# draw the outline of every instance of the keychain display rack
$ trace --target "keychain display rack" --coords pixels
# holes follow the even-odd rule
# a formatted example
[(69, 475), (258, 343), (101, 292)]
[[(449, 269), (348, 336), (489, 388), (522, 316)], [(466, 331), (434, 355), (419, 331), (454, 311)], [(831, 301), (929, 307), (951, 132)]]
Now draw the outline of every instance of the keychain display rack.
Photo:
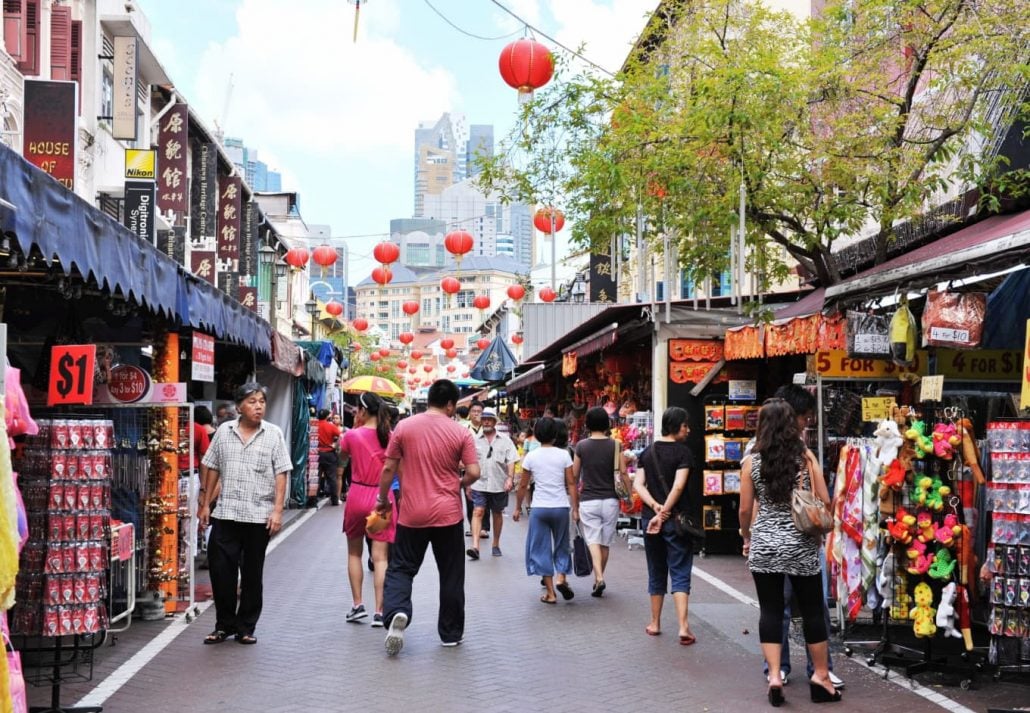
[(742, 540), (739, 534), (739, 498), (741, 478), (745, 476), (740, 467), (748, 443), (756, 431), (759, 408), (752, 400), (732, 401), (721, 395), (714, 395), (705, 399), (704, 409), (705, 417), (704, 458), (705, 465), (702, 471), (702, 524), (706, 532), (704, 554), (723, 554), (740, 552)]

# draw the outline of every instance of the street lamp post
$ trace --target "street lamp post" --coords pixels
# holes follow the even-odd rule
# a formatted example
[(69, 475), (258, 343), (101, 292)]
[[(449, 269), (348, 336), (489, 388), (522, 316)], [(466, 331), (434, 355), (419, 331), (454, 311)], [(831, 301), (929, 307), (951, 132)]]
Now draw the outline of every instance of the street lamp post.
[(319, 312), (318, 302), (314, 298), (313, 293), (309, 293), (309, 300), (304, 303), (305, 308), (309, 315), (311, 315), (311, 338), (313, 342), (315, 339), (315, 332), (316, 318)]
[(275, 291), (276, 275), (274, 267), (276, 256), (276, 251), (265, 242), (258, 250), (259, 263), (262, 267), (262, 277), (264, 272), (268, 272), (268, 311), (267, 318), (270, 323), (274, 323), (275, 299)]

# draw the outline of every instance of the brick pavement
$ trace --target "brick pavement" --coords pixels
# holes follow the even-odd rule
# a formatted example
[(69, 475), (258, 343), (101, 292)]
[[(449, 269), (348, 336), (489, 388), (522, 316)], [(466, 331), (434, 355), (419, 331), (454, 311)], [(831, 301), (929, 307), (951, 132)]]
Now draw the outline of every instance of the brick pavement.
[[(671, 601), (667, 605), (664, 636), (648, 637), (642, 631), (648, 619), (644, 552), (628, 550), (621, 539), (613, 550), (604, 599), (589, 597), (589, 578), (571, 582), (577, 593), (574, 601), (550, 606), (539, 603), (538, 580), (526, 576), (522, 551), (526, 523), (506, 522), (501, 544), (506, 556), (467, 564), (467, 623), (465, 644), (453, 649), (442, 648), (436, 635), (436, 575), (430, 554), (414, 588), (414, 614), (402, 654), (393, 659), (384, 655), (384, 630), (342, 621), (350, 603), (345, 567), (346, 547), (339, 527), (343, 509), (324, 508), (283, 542), (266, 563), (265, 608), (257, 633), (259, 645), (245, 648), (230, 641), (218, 646), (202, 646), (201, 639), (213, 627), (214, 611), (207, 611), (103, 704), (107, 713), (206, 711), (282, 713), (305, 711), (509, 711), (546, 708), (558, 711), (629, 710), (732, 711), (767, 705), (757, 641), (757, 611), (698, 578), (691, 599), (691, 623), (699, 643), (691, 647), (678, 646)], [(836, 658), (837, 672), (847, 680), (846, 711), (941, 711), (923, 698), (886, 682), (854, 661)], [(696, 561), (705, 571), (732, 573), (741, 592), (752, 594), (739, 574), (740, 559), (711, 558)], [(802, 678), (784, 691), (791, 709), (813, 709)], [(371, 601), (371, 580), (365, 577), (366, 605)]]

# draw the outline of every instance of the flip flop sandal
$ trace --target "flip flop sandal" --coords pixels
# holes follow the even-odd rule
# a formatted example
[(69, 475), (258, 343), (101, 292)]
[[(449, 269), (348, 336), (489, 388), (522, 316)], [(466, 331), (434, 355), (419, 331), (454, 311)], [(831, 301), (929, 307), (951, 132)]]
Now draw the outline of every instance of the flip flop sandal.
[(566, 581), (561, 583), (556, 585), (556, 590), (562, 595), (563, 599), (567, 601), (573, 599), (575, 595), (574, 592)]
[(212, 645), (224, 642), (230, 635), (229, 633), (223, 630), (214, 630), (202, 640), (205, 645)]
[(253, 645), (257, 643), (257, 639), (252, 635), (245, 635), (237, 634), (235, 638), (236, 642), (242, 645)]
[(679, 644), (685, 646), (689, 646), (695, 644), (697, 640), (695, 636), (691, 635), (679, 636)]
[(466, 555), (472, 560), (478, 560), (480, 556), (478, 548), (470, 548), (466, 550)]
[(662, 633), (659, 629), (658, 631), (653, 630), (649, 627), (645, 627), (645, 633), (650, 636), (658, 636)]
[(557, 599), (550, 599), (545, 595), (540, 597), (540, 601), (543, 603), (553, 605), (557, 603)]

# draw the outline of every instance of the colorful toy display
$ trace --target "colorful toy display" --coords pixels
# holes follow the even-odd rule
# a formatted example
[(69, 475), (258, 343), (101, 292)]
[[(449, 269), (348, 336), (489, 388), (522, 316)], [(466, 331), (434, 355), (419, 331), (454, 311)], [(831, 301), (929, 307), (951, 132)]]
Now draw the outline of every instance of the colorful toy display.
[(933, 599), (933, 593), (928, 584), (922, 582), (916, 585), (913, 595), (915, 603), (909, 614), (909, 618), (914, 622), (913, 629), (916, 636), (921, 638), (932, 637), (936, 632), (937, 628), (935, 622), (936, 609), (932, 607)]

